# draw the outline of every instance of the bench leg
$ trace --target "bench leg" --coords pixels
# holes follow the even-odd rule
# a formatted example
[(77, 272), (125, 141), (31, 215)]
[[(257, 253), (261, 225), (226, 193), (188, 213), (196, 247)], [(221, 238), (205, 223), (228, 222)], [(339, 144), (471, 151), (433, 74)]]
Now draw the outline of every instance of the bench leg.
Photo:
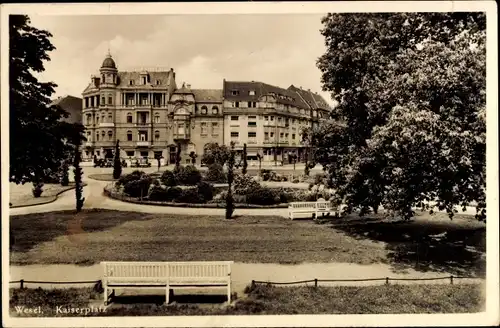
[(104, 286), (104, 290), (103, 301), (105, 306), (106, 306), (108, 302), (107, 303), (108, 299), (108, 291), (107, 286)]
[(166, 287), (166, 304), (167, 306), (170, 302), (170, 289), (168, 284)]
[(227, 300), (229, 306), (231, 303), (231, 284), (228, 284), (227, 295)]

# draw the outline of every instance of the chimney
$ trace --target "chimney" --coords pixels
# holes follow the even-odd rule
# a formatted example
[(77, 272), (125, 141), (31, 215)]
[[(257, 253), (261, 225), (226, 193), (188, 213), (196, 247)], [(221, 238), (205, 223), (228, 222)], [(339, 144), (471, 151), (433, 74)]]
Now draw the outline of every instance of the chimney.
[(301, 91), (303, 89), (301, 85), (300, 87)]

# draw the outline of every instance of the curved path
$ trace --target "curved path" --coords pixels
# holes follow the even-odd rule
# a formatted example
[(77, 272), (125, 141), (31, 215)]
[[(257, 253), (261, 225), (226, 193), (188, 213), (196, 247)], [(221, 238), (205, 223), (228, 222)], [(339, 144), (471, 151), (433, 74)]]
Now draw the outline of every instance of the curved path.
[[(111, 182), (105, 181), (100, 181), (87, 178), (83, 181), (88, 184), (83, 188), (85, 197), (84, 208), (96, 208), (126, 211), (132, 211), (146, 213), (173, 214), (188, 215), (200, 215), (198, 214), (221, 216), (225, 214), (225, 209), (221, 208), (192, 208), (146, 205), (141, 205), (115, 200), (103, 195), (103, 188)], [(10, 215), (18, 215), (34, 213), (39, 213), (63, 210), (71, 210), (75, 209), (75, 193), (73, 189), (60, 194), (57, 200), (50, 203), (26, 207), (10, 208)], [(288, 217), (288, 208), (242, 209), (236, 208), (234, 215), (269, 216), (273, 215), (278, 216)], [(459, 214), (466, 214), (473, 215), (477, 213), (474, 207), (467, 207), (466, 212), (459, 211)]]
[[(84, 209), (96, 208), (147, 213), (174, 214), (187, 215), (225, 215), (225, 209), (221, 208), (191, 208), (145, 205), (141, 205), (119, 201), (103, 195), (103, 188), (111, 182), (86, 179), (87, 186), (83, 187), (85, 196)], [(75, 209), (75, 192), (73, 190), (60, 194), (57, 200), (51, 203), (35, 206), (15, 208), (10, 209), (10, 215), (16, 215), (64, 210), (71, 210)], [(236, 209), (233, 215), (249, 215), (266, 216), (275, 215), (287, 217), (289, 211), (285, 208), (278, 208), (276, 209)]]

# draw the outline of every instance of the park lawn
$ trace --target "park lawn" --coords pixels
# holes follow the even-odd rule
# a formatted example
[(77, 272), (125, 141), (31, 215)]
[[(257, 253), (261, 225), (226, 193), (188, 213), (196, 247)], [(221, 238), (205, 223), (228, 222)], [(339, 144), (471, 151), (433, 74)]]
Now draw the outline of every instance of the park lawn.
[(229, 220), (216, 216), (188, 216), (165, 214), (158, 214), (92, 209), (76, 214), (72, 211), (42, 213), (14, 216), (10, 218), (11, 244), (10, 260), (12, 265), (43, 264), (71, 264), (90, 265), (104, 261), (209, 261), (232, 260), (236, 262), (293, 264), (298, 263), (329, 263), (333, 262), (362, 264), (387, 263), (395, 270), (404, 270), (411, 268), (420, 271), (446, 272), (456, 275), (485, 277), (486, 263), (485, 253), (486, 233), (485, 224), (465, 215), (456, 216), (451, 222), (443, 213), (432, 215), (422, 214), (409, 222), (388, 222), (379, 216), (360, 218), (355, 214), (319, 224), (309, 220), (289, 220), (282, 217), (242, 216)]
[[(104, 312), (87, 314), (87, 316), (155, 316), (178, 315), (215, 315), (276, 314), (387, 314), (432, 313), (468, 313), (484, 311), (485, 297), (483, 284), (431, 285), (412, 284), (414, 285), (390, 285), (355, 287), (348, 286), (330, 287), (281, 287), (259, 286), (250, 291), (248, 295), (237, 300), (228, 308), (218, 303), (200, 305), (183, 302), (181, 298), (174, 296), (175, 305), (167, 306), (161, 305), (164, 297), (144, 299), (128, 297), (126, 302), (120, 302), (119, 298)], [(78, 314), (57, 313), (57, 307), (87, 307), (91, 305), (95, 307), (102, 305), (102, 295), (91, 288), (59, 289), (54, 290), (32, 289), (10, 289), (10, 312), (12, 316), (20, 316), (15, 307), (19, 305), (34, 308), (41, 306), (43, 316), (78, 316)], [(38, 314), (24, 314), (24, 316), (41, 316)]]
[(45, 184), (43, 187), (43, 192), (41, 196), (37, 198), (33, 197), (32, 190), (33, 186), (31, 183), (21, 184), (10, 183), (9, 196), (9, 201), (12, 207), (16, 207), (36, 205), (52, 202), (56, 199), (58, 194), (65, 191), (70, 190), (75, 188), (74, 182), (70, 182), (69, 186), (62, 186), (59, 184)]
[(92, 209), (83, 211), (78, 214), (72, 211), (66, 211), (10, 216), (11, 242), (10, 262), (14, 265), (39, 264), (78, 264), (89, 265), (105, 261), (192, 261), (229, 260), (252, 263), (349, 262), (364, 264), (385, 262), (387, 255), (384, 244), (368, 240), (359, 240), (311, 221), (293, 221), (280, 217), (244, 216), (229, 220), (215, 216), (191, 216), (156, 214)]

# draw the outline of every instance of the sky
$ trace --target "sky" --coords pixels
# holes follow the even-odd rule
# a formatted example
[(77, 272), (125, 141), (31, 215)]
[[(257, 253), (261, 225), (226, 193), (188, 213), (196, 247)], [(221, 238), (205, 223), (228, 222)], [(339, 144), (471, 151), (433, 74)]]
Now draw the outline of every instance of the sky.
[(221, 89), (223, 79), (237, 81), (259, 81), (286, 88), (292, 84), (319, 93), (332, 105), (330, 94), (321, 90), (321, 73), (316, 66), (317, 59), (325, 52), (324, 39), (320, 33), (322, 14), (288, 14), (234, 15), (144, 15), (44, 16), (31, 16), (31, 26), (52, 32), (51, 41), (57, 50), (50, 52), (51, 61), (45, 64), (45, 71), (39, 76), (42, 81), (52, 81), (58, 84), (54, 97), (69, 95), (81, 97), (82, 92), (88, 84), (92, 74), (96, 74), (109, 50), (120, 71), (154, 68), (175, 69), (177, 86), (185, 82), (195, 89), (209, 88)]

